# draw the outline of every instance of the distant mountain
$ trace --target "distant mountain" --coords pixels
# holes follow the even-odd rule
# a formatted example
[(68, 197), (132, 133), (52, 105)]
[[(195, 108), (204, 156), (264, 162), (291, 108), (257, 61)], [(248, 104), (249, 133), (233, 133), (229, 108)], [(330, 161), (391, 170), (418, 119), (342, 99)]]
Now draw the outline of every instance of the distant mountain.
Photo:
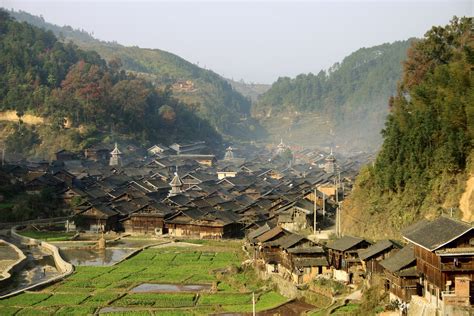
[[(157, 142), (169, 143), (175, 141), (205, 140), (212, 144), (219, 144), (222, 138), (209, 123), (196, 115), (192, 107), (174, 98), (172, 91), (154, 86), (151, 82), (133, 73), (127, 73), (120, 69), (119, 62), (111, 60), (108, 64), (94, 51), (84, 51), (73, 44), (60, 42), (53, 33), (26, 23), (17, 22), (4, 11), (0, 9), (0, 119), (0, 134), (4, 141), (8, 154), (15, 153), (26, 156), (40, 156), (49, 158), (57, 150), (63, 148), (77, 152), (90, 145), (101, 142), (111, 143), (118, 140), (137, 143), (144, 146)], [(11, 123), (15, 118), (15, 114), (20, 120), (17, 124)]]
[(131, 72), (152, 81), (159, 87), (169, 87), (175, 97), (193, 107), (198, 115), (210, 123), (221, 134), (239, 138), (254, 138), (262, 131), (257, 121), (250, 118), (250, 110), (251, 104), (250, 99), (238, 92), (221, 76), (209, 70), (203, 69), (174, 54), (158, 49), (149, 49), (123, 46), (115, 42), (106, 42), (95, 39), (92, 35), (82, 30), (76, 30), (69, 26), (58, 26), (47, 22), (41, 17), (33, 16), (27, 12), (9, 12), (14, 18), (51, 31), (63, 42), (72, 41), (81, 48), (85, 50), (92, 50), (98, 52), (100, 56), (109, 62), (113, 60), (119, 62), (121, 69)]
[(232, 79), (227, 79), (227, 80), (235, 90), (239, 92), (246, 97), (249, 98), (252, 102), (256, 102), (260, 96), (271, 88), (270, 84), (248, 83), (247, 83), (242, 80), (238, 81), (230, 80)]
[(423, 39), (415, 42), (408, 52), (396, 93), (389, 100), (390, 111), (383, 132), (383, 144), (374, 164), (362, 169), (357, 179), (355, 189), (344, 205), (342, 218), (345, 233), (365, 235), (374, 238), (399, 237), (399, 230), (423, 218), (434, 218), (444, 213), (471, 222), (474, 218), (474, 105), (474, 40), (472, 36), (473, 22), (472, 18), (454, 18), (451, 23), (443, 27), (434, 27), (428, 31)]
[[(308, 139), (308, 135), (315, 136), (312, 140), (321, 142), (325, 139), (327, 144), (344, 144), (358, 148), (377, 148), (381, 139), (379, 132), (382, 128), (385, 117), (388, 113), (388, 98), (395, 93), (397, 82), (401, 74), (402, 68), (401, 63), (412, 40), (407, 40), (366, 48), (361, 48), (347, 57), (340, 63), (336, 63), (327, 71), (321, 71), (317, 74), (301, 74), (294, 78), (283, 77), (278, 79), (266, 93), (262, 94), (252, 109), (253, 115), (261, 120), (275, 138), (279, 138), (279, 134), (284, 135), (294, 142)], [(277, 126), (281, 129), (271, 128)], [(312, 120), (307, 119), (314, 116)]]

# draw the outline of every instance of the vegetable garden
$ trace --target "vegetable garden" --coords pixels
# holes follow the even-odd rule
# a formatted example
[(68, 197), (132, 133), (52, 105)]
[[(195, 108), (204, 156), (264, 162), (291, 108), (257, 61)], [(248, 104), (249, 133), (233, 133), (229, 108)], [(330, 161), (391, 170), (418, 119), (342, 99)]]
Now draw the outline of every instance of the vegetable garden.
[[(84, 315), (96, 313), (100, 311), (113, 314), (142, 315), (206, 315), (210, 313), (229, 312), (252, 312), (252, 292), (255, 291), (257, 311), (275, 307), (286, 302), (286, 298), (271, 290), (263, 281), (259, 281), (252, 268), (246, 269), (241, 267), (242, 256), (239, 249), (228, 242), (218, 243), (214, 241), (197, 248), (169, 247), (144, 250), (136, 255), (114, 266), (106, 267), (95, 267), (89, 266), (77, 267), (75, 273), (61, 282), (52, 285), (38, 292), (25, 293), (8, 299), (0, 300), (0, 315), (53, 315)], [(212, 291), (190, 293), (133, 293), (132, 288), (144, 283), (199, 284), (212, 284)]]

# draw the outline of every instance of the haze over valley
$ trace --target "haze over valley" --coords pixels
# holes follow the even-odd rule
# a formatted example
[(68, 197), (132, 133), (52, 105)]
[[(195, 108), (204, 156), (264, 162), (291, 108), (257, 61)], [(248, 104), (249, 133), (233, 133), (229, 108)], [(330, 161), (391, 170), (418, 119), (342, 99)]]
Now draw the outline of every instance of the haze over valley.
[(466, 316), (474, 314), (474, 43), (472, 5), (469, 1), (348, 1), (166, 2), (56, 1), (3, 1), (0, 14), (0, 315), (377, 315)]

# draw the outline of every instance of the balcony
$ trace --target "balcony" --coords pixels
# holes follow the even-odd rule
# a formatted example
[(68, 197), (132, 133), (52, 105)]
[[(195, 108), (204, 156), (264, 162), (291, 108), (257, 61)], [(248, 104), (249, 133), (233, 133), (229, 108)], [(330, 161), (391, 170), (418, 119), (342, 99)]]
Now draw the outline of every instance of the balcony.
[(453, 263), (455, 262), (450, 262), (448, 263), (441, 263), (440, 266), (441, 271), (474, 271), (474, 262), (461, 262)]

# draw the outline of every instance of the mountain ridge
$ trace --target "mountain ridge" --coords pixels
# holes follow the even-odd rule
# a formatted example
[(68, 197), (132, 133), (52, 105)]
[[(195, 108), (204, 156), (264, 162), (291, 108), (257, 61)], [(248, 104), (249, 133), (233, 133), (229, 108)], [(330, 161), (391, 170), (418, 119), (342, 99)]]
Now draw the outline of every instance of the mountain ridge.
[(83, 30), (76, 30), (69, 26), (59, 26), (46, 22), (44, 18), (35, 16), (23, 11), (12, 11), (9, 13), (18, 20), (52, 31), (63, 42), (72, 41), (82, 49), (96, 51), (108, 62), (118, 60), (122, 69), (132, 72), (151, 81), (157, 86), (163, 88), (169, 87), (177, 99), (193, 107), (200, 117), (206, 120), (223, 135), (243, 139), (256, 138), (260, 133), (265, 134), (258, 122), (250, 117), (250, 100), (235, 90), (227, 80), (211, 70), (201, 68), (189, 62), (177, 55), (160, 49), (142, 48), (135, 46), (124, 46), (114, 41), (110, 42), (96, 39), (90, 34)]
[[(0, 110), (2, 114), (15, 113), (19, 121), (9, 123), (1, 122), (1, 133), (8, 154), (19, 154), (23, 156), (36, 156), (50, 158), (56, 150), (65, 149), (77, 152), (88, 146), (102, 142), (110, 143), (119, 140), (127, 143), (131, 142), (146, 146), (152, 143), (188, 140), (205, 140), (212, 144), (221, 142), (221, 136), (205, 121), (197, 116), (192, 107), (176, 99), (169, 87), (160, 88), (141, 77), (121, 70), (119, 62), (112, 60), (108, 63), (93, 51), (84, 51), (71, 42), (65, 43), (59, 41), (52, 32), (14, 20), (5, 10), (0, 10)], [(23, 118), (28, 119), (29, 115), (42, 118), (42, 122), (34, 124), (25, 124)]]
[[(383, 132), (383, 144), (374, 163), (363, 168), (357, 178), (355, 188), (343, 208), (343, 228), (346, 233), (380, 238), (399, 237), (400, 229), (423, 218), (433, 219), (444, 213), (460, 218), (463, 216), (470, 217), (473, 207), (469, 203), (470, 185), (469, 178), (474, 172), (474, 75), (474, 40), (471, 35), (473, 24), (472, 18), (454, 18), (449, 25), (432, 27), (422, 39), (413, 43), (404, 62), (403, 72), (395, 95), (389, 99), (390, 113), (387, 118)], [(464, 201), (463, 192), (467, 192)], [(461, 202), (465, 203), (463, 208)]]
[[(301, 74), (293, 78), (285, 77), (280, 77), (266, 93), (262, 94), (252, 109), (252, 114), (263, 121), (263, 125), (270, 129), (270, 133), (275, 138), (293, 133), (296, 135), (305, 134), (304, 130), (308, 128), (307, 135), (325, 135), (321, 138), (331, 139), (326, 146), (334, 146), (343, 145), (350, 150), (377, 150), (382, 138), (376, 131), (382, 130), (385, 117), (388, 113), (388, 99), (396, 90), (396, 84), (402, 70), (401, 63), (410, 44), (414, 39), (404, 40), (365, 48), (361, 48), (347, 56), (340, 62), (336, 63), (326, 71), (322, 70), (318, 73)], [(308, 123), (302, 127), (298, 126), (300, 120), (305, 118), (309, 114), (317, 114), (325, 123), (319, 129)], [(278, 119), (281, 123), (283, 117), (290, 122), (285, 126), (286, 130), (272, 131), (272, 127)], [(297, 142), (304, 137), (295, 137), (290, 141)], [(324, 139), (315, 140), (320, 144)], [(353, 135), (355, 130), (360, 135)]]

